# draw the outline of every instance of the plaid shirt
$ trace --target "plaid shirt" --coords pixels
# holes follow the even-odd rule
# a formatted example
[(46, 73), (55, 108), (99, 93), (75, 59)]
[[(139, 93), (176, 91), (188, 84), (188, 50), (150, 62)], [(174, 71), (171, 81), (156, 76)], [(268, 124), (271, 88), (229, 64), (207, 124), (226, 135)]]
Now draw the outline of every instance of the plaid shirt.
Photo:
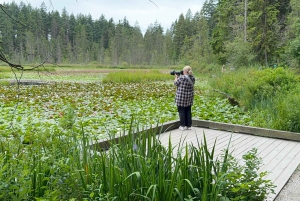
[[(175, 102), (177, 106), (180, 106), (185, 107), (193, 105), (194, 93), (194, 86), (189, 82), (188, 78), (184, 76), (179, 76), (181, 77), (178, 77), (177, 81), (174, 82), (175, 86), (177, 86), (177, 89), (175, 98)], [(195, 83), (195, 79), (193, 76), (189, 76), (190, 80), (194, 83), (193, 84)]]

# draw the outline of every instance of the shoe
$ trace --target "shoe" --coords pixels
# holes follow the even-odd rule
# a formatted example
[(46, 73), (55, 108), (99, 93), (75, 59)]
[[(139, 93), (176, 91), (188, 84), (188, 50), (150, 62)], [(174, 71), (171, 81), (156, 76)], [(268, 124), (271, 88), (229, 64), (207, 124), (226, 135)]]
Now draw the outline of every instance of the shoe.
[(191, 127), (186, 127), (183, 129), (187, 130), (191, 130)]
[(183, 131), (184, 130), (186, 130), (185, 127), (181, 126), (178, 128)]

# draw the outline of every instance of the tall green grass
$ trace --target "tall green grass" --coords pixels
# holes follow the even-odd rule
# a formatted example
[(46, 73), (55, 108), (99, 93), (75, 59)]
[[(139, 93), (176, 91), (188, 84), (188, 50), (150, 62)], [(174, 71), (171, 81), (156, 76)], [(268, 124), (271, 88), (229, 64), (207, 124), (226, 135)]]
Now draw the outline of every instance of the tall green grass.
[(241, 105), (251, 109), (256, 106), (256, 104), (267, 99), (271, 98), (279, 93), (287, 91), (294, 88), (295, 85), (299, 82), (299, 78), (297, 76), (287, 69), (282, 68), (258, 70), (253, 68), (246, 68), (235, 71), (225, 73), (220, 76), (210, 80), (210, 85), (215, 89), (220, 90), (229, 94), (239, 101)]
[(150, 81), (161, 81), (172, 80), (173, 78), (168, 72), (164, 72), (157, 70), (133, 70), (127, 71), (129, 70), (126, 70), (122, 71), (118, 71), (109, 73), (106, 77), (103, 78), (102, 82), (105, 83), (138, 83)]
[(300, 95), (300, 83), (294, 87), (296, 88), (285, 93), (278, 94), (276, 97), (270, 98), (264, 101), (262, 101), (260, 105), (256, 105), (254, 115), (256, 125), (263, 127), (294, 132), (300, 132), (300, 109), (299, 104), (300, 98), (299, 93)]
[(299, 100), (299, 90), (300, 86), (299, 82), (300, 78), (299, 75), (294, 74), (291, 70), (282, 68), (271, 69), (271, 68), (260, 70), (251, 68), (247, 69), (242, 69), (233, 72), (225, 73), (221, 76), (211, 80), (210, 85), (211, 83), (212, 88), (220, 90), (234, 97), (240, 104), (243, 107), (247, 110), (252, 111), (252, 121), (255, 127), (256, 126), (287, 131), (300, 132), (299, 121), (300, 123), (299, 115), (300, 107), (297, 103)]
[(9, 66), (5, 65), (0, 65), (0, 72), (7, 72), (11, 71), (11, 68)]

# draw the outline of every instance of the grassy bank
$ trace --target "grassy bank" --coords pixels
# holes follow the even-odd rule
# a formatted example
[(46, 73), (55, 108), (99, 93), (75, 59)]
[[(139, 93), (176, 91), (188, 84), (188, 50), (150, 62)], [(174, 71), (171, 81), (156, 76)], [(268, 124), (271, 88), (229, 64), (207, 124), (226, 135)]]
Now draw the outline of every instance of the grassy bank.
[(296, 103), (300, 101), (300, 76), (289, 69), (279, 68), (273, 69), (269, 68), (260, 70), (250, 68), (248, 69), (241, 69), (237, 71), (225, 73), (210, 80), (210, 85), (213, 89), (217, 89), (226, 93), (236, 99), (240, 104), (244, 108), (252, 113), (252, 117), (251, 118), (255, 126), (288, 131), (300, 132), (300, 106)]

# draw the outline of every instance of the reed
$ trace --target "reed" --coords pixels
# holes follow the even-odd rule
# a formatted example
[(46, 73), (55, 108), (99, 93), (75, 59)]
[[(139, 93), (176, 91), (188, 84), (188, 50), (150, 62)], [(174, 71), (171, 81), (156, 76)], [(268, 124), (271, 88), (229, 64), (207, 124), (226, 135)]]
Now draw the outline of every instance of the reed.
[(150, 81), (159, 81), (172, 80), (172, 77), (167, 73), (162, 72), (158, 70), (133, 70), (127, 71), (129, 70), (125, 70), (121, 71), (117, 71), (109, 73), (106, 77), (103, 78), (102, 82), (105, 83), (138, 83)]

